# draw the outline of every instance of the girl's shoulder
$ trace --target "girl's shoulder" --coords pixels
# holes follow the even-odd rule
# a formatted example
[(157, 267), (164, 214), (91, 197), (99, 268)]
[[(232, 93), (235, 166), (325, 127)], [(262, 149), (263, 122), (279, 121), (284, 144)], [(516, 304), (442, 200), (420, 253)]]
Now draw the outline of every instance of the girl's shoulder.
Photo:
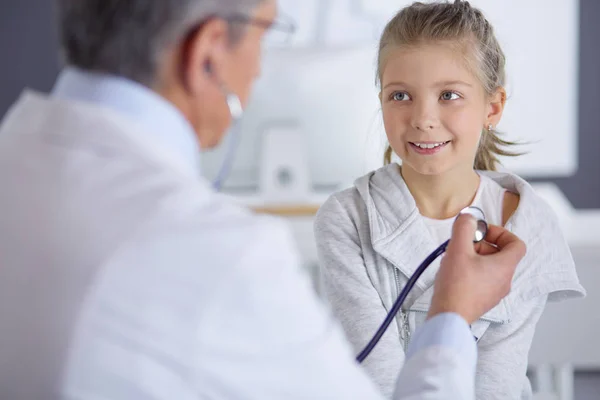
[(496, 185), (509, 194), (504, 199), (503, 211), (509, 214), (506, 222), (507, 228), (519, 226), (519, 230), (537, 230), (543, 228), (549, 224), (553, 225), (558, 223), (558, 218), (556, 213), (545, 199), (539, 195), (531, 185), (527, 181), (515, 174), (503, 172), (478, 171), (484, 180), (486, 179)]
[(506, 223), (506, 227), (526, 243), (527, 251), (516, 272), (513, 282), (513, 289), (508, 297), (511, 304), (516, 305), (541, 295), (549, 295), (549, 300), (559, 300), (571, 298), (578, 298), (585, 295), (585, 291), (580, 284), (568, 243), (562, 231), (562, 227), (556, 213), (547, 201), (536, 193), (535, 189), (523, 179), (514, 174), (503, 172), (482, 172), (482, 174), (492, 179), (503, 188), (519, 196), (518, 204), (513, 214)]
[(485, 176), (481, 176), (481, 180), (480, 187), (476, 196), (475, 203), (480, 205), (488, 218), (488, 222), (494, 224), (504, 226), (516, 211), (520, 202), (520, 196), (518, 192), (508, 190), (503, 187), (492, 178)]
[(350, 222), (355, 223), (362, 220), (367, 213), (365, 204), (356, 187), (350, 187), (331, 194), (319, 208), (315, 218), (315, 227), (332, 223), (337, 224), (345, 222)]
[(390, 164), (355, 179), (353, 186), (332, 194), (322, 205), (317, 215), (318, 221), (331, 215), (344, 214), (358, 224), (369, 224), (369, 221), (384, 221), (388, 224), (398, 224), (416, 210), (416, 205), (412, 196), (401, 176), (397, 164)]

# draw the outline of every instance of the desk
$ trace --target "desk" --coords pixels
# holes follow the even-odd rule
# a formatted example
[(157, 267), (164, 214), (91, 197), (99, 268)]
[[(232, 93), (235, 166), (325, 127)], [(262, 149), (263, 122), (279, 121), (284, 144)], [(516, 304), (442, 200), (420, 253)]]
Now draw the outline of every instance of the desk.
[(572, 245), (572, 250), (581, 283), (587, 289), (587, 297), (583, 299), (573, 300), (557, 303), (549, 303), (538, 324), (532, 348), (530, 354), (530, 364), (534, 365), (543, 364), (559, 364), (570, 363), (575, 368), (581, 370), (600, 370), (600, 346), (598, 341), (600, 337), (600, 246), (580, 246)]
[(295, 217), (307, 217), (311, 218), (315, 216), (320, 206), (319, 204), (285, 204), (283, 205), (262, 205), (251, 206), (251, 209), (255, 212), (261, 214), (267, 214), (279, 216), (286, 218)]
[(534, 376), (538, 381), (538, 390), (545, 393), (555, 393), (555, 400), (572, 400), (574, 395), (574, 371), (600, 371), (600, 347), (597, 340), (600, 336), (600, 260), (600, 246), (581, 245), (573, 244), (571, 248), (581, 282), (589, 294), (583, 299), (548, 304), (537, 326), (529, 358), (529, 364)]

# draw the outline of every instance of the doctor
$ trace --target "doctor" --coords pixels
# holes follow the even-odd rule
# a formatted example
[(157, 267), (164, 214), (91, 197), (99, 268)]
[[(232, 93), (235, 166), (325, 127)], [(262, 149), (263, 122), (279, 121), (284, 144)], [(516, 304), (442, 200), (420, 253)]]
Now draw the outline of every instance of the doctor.
[[(236, 114), (237, 98), (245, 105), (253, 79), (259, 74), (261, 40), (269, 29), (286, 29), (277, 19), (275, 0), (59, 0), (60, 34), (68, 64), (50, 95), (26, 91), (15, 103), (0, 126), (0, 322), (0, 399), (30, 399), (382, 399), (357, 363), (336, 322), (313, 294), (309, 282), (300, 270), (290, 234), (278, 220), (251, 215), (213, 192), (198, 172), (199, 150), (217, 145)], [(487, 239), (498, 246), (473, 247), (474, 221), (465, 216), (457, 221), (450, 246), (438, 274), (430, 318), (411, 344), (406, 364), (399, 377), (395, 399), (473, 399), (476, 347), (468, 325), (495, 305), (508, 292), (515, 266), (526, 251), (523, 242), (502, 229), (493, 226)]]

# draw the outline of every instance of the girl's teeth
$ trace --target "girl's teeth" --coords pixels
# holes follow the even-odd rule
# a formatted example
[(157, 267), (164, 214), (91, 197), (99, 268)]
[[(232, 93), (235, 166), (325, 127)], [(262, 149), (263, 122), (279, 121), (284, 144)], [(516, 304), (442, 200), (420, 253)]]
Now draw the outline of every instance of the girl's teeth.
[(441, 142), (439, 143), (431, 144), (413, 143), (417, 146), (424, 149), (431, 149), (439, 146), (445, 144), (445, 142)]

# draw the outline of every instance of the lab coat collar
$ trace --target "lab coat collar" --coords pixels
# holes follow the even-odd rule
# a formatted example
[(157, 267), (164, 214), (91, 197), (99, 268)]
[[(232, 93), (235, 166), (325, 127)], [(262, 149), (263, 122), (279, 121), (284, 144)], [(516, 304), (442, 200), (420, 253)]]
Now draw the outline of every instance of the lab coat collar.
[(159, 147), (169, 153), (171, 157), (177, 159), (181, 165), (194, 175), (200, 175), (200, 147), (195, 133), (191, 125), (176, 107), (155, 92), (133, 81), (119, 77), (80, 70), (73, 67), (69, 67), (62, 71), (52, 91), (52, 96), (59, 99), (71, 101), (83, 102), (110, 109), (129, 119), (134, 123), (143, 126), (138, 132), (143, 132), (145, 141), (151, 140)]

